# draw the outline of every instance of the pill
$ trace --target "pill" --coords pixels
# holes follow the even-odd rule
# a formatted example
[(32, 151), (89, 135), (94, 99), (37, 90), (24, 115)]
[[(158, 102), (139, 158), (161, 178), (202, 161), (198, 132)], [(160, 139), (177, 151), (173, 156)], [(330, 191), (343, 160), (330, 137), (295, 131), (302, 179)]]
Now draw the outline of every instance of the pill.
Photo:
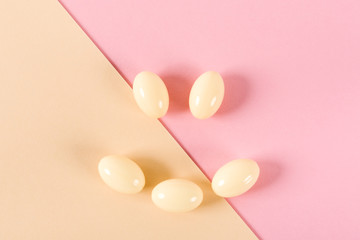
[(220, 74), (213, 71), (209, 71), (204, 73), (200, 76), (198, 78), (193, 85), (190, 93), (189, 102), (189, 106), (193, 116), (199, 119), (205, 119), (210, 117), (216, 113), (220, 106), (223, 100), (224, 94), (224, 83), (222, 78)]
[(155, 205), (161, 209), (170, 212), (187, 212), (192, 210), (198, 207), (201, 203), (203, 199), (203, 193), (200, 187), (196, 184), (188, 180), (180, 179), (170, 179), (160, 183), (153, 189), (152, 194), (152, 200)]
[(215, 193), (220, 196), (225, 197), (232, 197), (237, 196), (247, 191), (254, 185), (258, 178), (260, 170), (258, 165), (255, 161), (248, 159), (238, 159), (230, 162), (221, 167), (215, 174), (212, 181), (212, 188)]
[(167, 89), (164, 83), (160, 77), (154, 73), (146, 71), (144, 71), (136, 75), (133, 85), (133, 94), (136, 102), (142, 111), (149, 116), (155, 118), (159, 118), (165, 115), (168, 109), (169, 103), (169, 97)]
[(143, 173), (140, 167), (133, 161), (126, 157), (120, 156), (110, 155), (112, 156), (107, 156), (101, 159), (98, 165), (98, 169), (100, 176), (105, 183), (111, 188), (119, 192), (131, 194), (140, 192), (143, 188), (145, 184), (145, 178)]

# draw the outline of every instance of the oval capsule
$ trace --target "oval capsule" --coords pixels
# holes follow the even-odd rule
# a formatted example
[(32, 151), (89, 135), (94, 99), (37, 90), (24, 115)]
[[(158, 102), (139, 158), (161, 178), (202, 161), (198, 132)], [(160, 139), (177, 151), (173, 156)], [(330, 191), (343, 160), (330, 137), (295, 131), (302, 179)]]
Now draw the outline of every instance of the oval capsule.
[(165, 115), (168, 109), (169, 103), (169, 97), (167, 89), (164, 83), (160, 77), (154, 73), (146, 71), (143, 71), (136, 76), (133, 85), (133, 94), (136, 101), (141, 110), (151, 117), (155, 118), (159, 118)]
[(125, 157), (117, 156), (111, 155), (113, 156), (107, 156), (101, 159), (98, 165), (98, 170), (100, 175), (102, 179), (108, 186), (117, 191), (123, 193), (131, 194), (140, 192), (143, 188), (145, 184), (145, 178), (143, 173), (140, 167), (133, 161)]
[(193, 116), (199, 119), (205, 119), (210, 117), (217, 112), (223, 100), (224, 96), (224, 83), (222, 78), (220, 74), (213, 71), (209, 71), (202, 74), (194, 83), (190, 93), (189, 102), (189, 106)]
[(254, 185), (258, 178), (260, 171), (258, 164), (254, 161), (249, 159), (240, 159), (238, 160), (234, 160), (226, 164), (219, 169), (215, 174), (212, 181), (212, 188), (215, 193), (220, 196), (225, 197), (232, 197), (237, 196), (247, 191)]
[(203, 193), (200, 187), (196, 184), (190, 181), (182, 179), (170, 179), (160, 183), (153, 189), (152, 194), (152, 200), (155, 205), (161, 209), (166, 211), (173, 212), (187, 212), (192, 210), (198, 207), (201, 203), (203, 199)]

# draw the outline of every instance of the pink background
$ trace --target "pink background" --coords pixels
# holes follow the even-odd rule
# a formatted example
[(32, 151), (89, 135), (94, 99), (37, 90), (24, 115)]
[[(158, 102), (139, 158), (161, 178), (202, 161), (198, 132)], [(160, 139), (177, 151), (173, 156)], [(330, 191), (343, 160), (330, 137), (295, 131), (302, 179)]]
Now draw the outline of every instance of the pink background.
[[(236, 158), (252, 158), (258, 161), (262, 172), (259, 181), (253, 189), (244, 195), (228, 200), (261, 239), (360, 239), (360, 191), (360, 46), (360, 0), (299, 1), (261, 1), (229, 0), (225, 1), (193, 0), (174, 1), (158, 0), (125, 1), (113, 0), (62, 0), (64, 5), (124, 77), (130, 82), (139, 71), (148, 70), (158, 73), (168, 85), (171, 101), (169, 112), (163, 119), (164, 124), (210, 179), (221, 165)], [(187, 106), (188, 95), (193, 82), (201, 73), (208, 70), (216, 70), (222, 74), (226, 85), (226, 95), (221, 109), (212, 119), (198, 120), (192, 117)]]

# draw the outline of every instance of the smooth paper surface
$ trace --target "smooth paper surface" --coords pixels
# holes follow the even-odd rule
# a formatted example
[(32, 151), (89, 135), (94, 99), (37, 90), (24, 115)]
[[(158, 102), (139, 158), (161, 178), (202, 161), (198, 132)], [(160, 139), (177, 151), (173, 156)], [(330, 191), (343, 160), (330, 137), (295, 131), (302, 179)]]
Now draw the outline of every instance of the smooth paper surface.
[[(216, 197), (211, 191), (209, 181), (158, 121), (149, 118), (139, 110), (134, 101), (130, 87), (70, 17), (58, 2), (45, 0), (33, 1), (15, 1), (7, 0), (2, 2), (2, 13), (0, 17), (1, 38), (0, 43), (0, 111), (0, 239), (208, 239), (257, 239), (252, 232), (224, 199)], [(169, 178), (184, 178), (192, 180), (201, 186), (206, 194), (202, 206), (191, 213), (175, 214), (164, 212), (151, 203), (151, 190), (158, 182)], [(96, 169), (99, 159), (107, 154), (117, 154), (129, 156), (143, 168), (146, 178), (145, 190), (135, 195), (125, 195), (113, 191), (102, 182)]]
[[(359, 223), (360, 219), (360, 150), (360, 0), (296, 0), (292, 1), (276, 0), (173, 0), (60, 0), (72, 15), (127, 81), (131, 82), (139, 71), (150, 70), (158, 74), (165, 82), (169, 90), (170, 102), (168, 114), (161, 121), (206, 175), (211, 179), (220, 167), (234, 159), (249, 158), (258, 161), (261, 173), (257, 182), (249, 192), (228, 200), (261, 239), (292, 240), (315, 239), (360, 239)], [(210, 70), (218, 71), (222, 76), (225, 84), (224, 101), (216, 114), (209, 119), (201, 120), (194, 118), (189, 110), (189, 94), (194, 81), (203, 73)]]

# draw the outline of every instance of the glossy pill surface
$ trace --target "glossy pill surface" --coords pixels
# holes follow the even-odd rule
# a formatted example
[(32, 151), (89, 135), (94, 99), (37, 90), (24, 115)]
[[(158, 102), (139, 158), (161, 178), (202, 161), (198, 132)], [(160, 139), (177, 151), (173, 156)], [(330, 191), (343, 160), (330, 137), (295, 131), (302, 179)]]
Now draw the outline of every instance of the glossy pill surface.
[(155, 205), (161, 209), (166, 211), (173, 212), (187, 212), (192, 210), (198, 207), (201, 203), (203, 199), (203, 193), (200, 187), (196, 184), (190, 181), (182, 179), (170, 179), (160, 183), (153, 189), (152, 194), (152, 200)]
[(167, 89), (164, 83), (160, 77), (154, 73), (146, 71), (143, 71), (136, 76), (133, 85), (133, 94), (136, 102), (142, 111), (151, 117), (155, 118), (159, 118), (165, 115), (168, 109), (169, 103), (169, 97)]
[(117, 191), (123, 193), (131, 194), (140, 192), (143, 188), (145, 184), (145, 178), (143, 173), (140, 167), (133, 161), (125, 157), (112, 155), (113, 156), (107, 156), (101, 159), (98, 165), (98, 170), (100, 175), (102, 179), (108, 186)]
[(199, 119), (205, 119), (210, 117), (216, 113), (220, 106), (223, 100), (224, 94), (224, 83), (222, 78), (219, 73), (213, 71), (209, 71), (202, 74), (194, 83), (190, 93), (189, 102), (189, 106), (193, 116)]
[(232, 197), (237, 196), (247, 191), (254, 185), (258, 178), (260, 171), (258, 165), (255, 161), (248, 159), (240, 159), (238, 160), (234, 160), (226, 164), (219, 169), (215, 174), (212, 181), (212, 187), (215, 193), (220, 196), (225, 197)]

